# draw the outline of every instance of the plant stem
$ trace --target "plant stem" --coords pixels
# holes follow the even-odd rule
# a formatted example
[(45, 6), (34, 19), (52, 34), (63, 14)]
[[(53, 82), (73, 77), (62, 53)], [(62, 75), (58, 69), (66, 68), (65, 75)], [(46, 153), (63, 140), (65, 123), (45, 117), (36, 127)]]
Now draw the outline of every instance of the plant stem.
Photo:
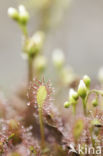
[[(29, 83), (29, 82), (33, 80), (33, 57), (28, 55), (28, 85)], [(21, 25), (23, 24), (18, 23), (25, 38), (25, 40), (28, 40), (28, 35), (27, 26), (25, 25)]]
[(84, 115), (87, 116), (87, 110), (86, 106), (87, 104), (86, 99), (82, 99), (83, 105)]
[(18, 23), (24, 36), (26, 38), (28, 38), (28, 33), (26, 25), (22, 25), (19, 23)]
[(40, 128), (41, 140), (41, 144), (42, 150), (44, 148), (45, 144), (44, 130), (43, 118), (42, 113), (42, 108), (40, 106), (39, 111), (39, 116)]
[(28, 83), (33, 80), (33, 58), (32, 57), (28, 57)]
[(76, 112), (76, 104), (73, 104), (73, 113), (75, 116)]

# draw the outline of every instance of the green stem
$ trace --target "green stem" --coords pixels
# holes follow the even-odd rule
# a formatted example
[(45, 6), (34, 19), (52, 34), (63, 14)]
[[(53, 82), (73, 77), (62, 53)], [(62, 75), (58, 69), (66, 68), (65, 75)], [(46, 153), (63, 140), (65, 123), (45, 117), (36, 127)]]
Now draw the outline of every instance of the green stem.
[(87, 104), (88, 99), (90, 95), (90, 94), (95, 93), (98, 98), (98, 94), (99, 95), (103, 96), (103, 91), (101, 90), (97, 91), (99, 90), (94, 89), (89, 91), (88, 92), (85, 102), (86, 101)]
[(93, 93), (94, 93), (98, 96), (99, 95), (103, 96), (103, 91), (102, 90), (98, 90), (95, 89), (91, 90), (88, 92), (87, 98), (88, 100), (88, 96)]
[(82, 99), (83, 104), (84, 114), (87, 115), (87, 105), (88, 99), (90, 94), (95, 93), (97, 97), (99, 95), (103, 96), (103, 91), (102, 90), (98, 90), (94, 89), (89, 91), (88, 91), (87, 95), (85, 99)]
[(76, 104), (73, 104), (72, 109), (73, 107), (73, 113), (75, 116), (76, 112)]
[(24, 36), (26, 37), (24, 38), (28, 38), (28, 33), (26, 25), (22, 25), (18, 23)]
[(41, 140), (41, 144), (42, 150), (44, 148), (45, 144), (44, 130), (43, 118), (42, 113), (42, 108), (39, 108), (39, 116), (40, 128)]
[[(29, 83), (29, 82), (33, 80), (33, 57), (32, 57), (28, 55), (28, 85)], [(28, 40), (28, 35), (27, 26), (26, 25), (22, 25), (22, 24), (18, 22), (18, 23), (25, 38), (25, 40)]]
[(33, 58), (28, 56), (28, 83), (33, 80)]
[(83, 105), (84, 115), (87, 116), (87, 109), (86, 105), (87, 105), (86, 99), (82, 99)]

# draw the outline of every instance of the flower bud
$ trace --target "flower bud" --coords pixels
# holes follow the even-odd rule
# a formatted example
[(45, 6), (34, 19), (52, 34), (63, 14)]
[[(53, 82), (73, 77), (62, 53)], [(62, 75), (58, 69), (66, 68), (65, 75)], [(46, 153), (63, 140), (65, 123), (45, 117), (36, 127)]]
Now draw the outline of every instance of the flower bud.
[(85, 75), (83, 78), (83, 80), (87, 88), (91, 87), (90, 86), (91, 80), (89, 76)]
[(42, 31), (39, 31), (35, 33), (32, 38), (35, 43), (35, 44), (37, 47), (37, 49), (41, 49), (41, 47), (42, 47), (45, 35)]
[(12, 8), (12, 7), (8, 9), (8, 14), (12, 19), (17, 20), (18, 20), (19, 16), (19, 15), (18, 11), (14, 8)]
[(80, 82), (78, 88), (78, 95), (82, 97), (81, 98), (85, 99), (83, 98), (85, 98), (87, 93), (87, 89), (85, 84), (83, 80), (80, 80)]
[(28, 22), (29, 18), (29, 14), (23, 5), (20, 5), (19, 8), (19, 19), (20, 23), (25, 24)]
[(74, 89), (70, 89), (69, 94), (69, 98), (70, 102), (74, 103), (74, 102), (78, 100), (78, 94)]
[(65, 58), (64, 59), (64, 55), (62, 51), (58, 49), (57, 49), (53, 52), (52, 59), (55, 67), (59, 69), (63, 66)]
[(41, 72), (45, 70), (47, 61), (45, 57), (43, 56), (38, 56), (35, 58), (34, 65), (34, 66), (37, 72)]
[(98, 105), (98, 101), (99, 100), (95, 99), (92, 101), (92, 105), (95, 107), (99, 106)]
[(39, 31), (37, 33), (33, 35), (33, 37), (28, 40), (28, 43), (26, 43), (25, 51), (29, 54), (27, 55), (34, 56), (38, 54), (38, 51), (39, 53), (42, 48), (44, 40), (44, 33)]
[(71, 103), (67, 101), (64, 103), (64, 107), (67, 108), (71, 106)]

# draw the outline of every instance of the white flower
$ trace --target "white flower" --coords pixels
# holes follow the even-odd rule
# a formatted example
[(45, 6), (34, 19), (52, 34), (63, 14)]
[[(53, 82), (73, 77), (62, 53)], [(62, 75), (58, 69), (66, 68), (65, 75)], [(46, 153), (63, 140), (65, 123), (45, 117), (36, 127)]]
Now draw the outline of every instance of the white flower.
[(57, 49), (53, 52), (52, 59), (55, 66), (56, 67), (58, 68), (62, 66), (64, 62), (65, 59), (64, 56), (63, 52), (59, 49)]

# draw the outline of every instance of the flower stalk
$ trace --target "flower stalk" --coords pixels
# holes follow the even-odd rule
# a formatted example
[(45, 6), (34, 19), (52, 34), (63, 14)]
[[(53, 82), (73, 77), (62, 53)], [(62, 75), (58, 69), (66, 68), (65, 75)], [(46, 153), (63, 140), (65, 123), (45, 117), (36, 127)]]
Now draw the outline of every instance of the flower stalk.
[(84, 114), (86, 117), (87, 115), (87, 107), (86, 104), (87, 106), (86, 99), (82, 99), (83, 106)]
[(81, 81), (80, 79), (80, 81), (77, 92), (72, 89), (70, 89), (69, 96), (69, 101), (65, 102), (64, 107), (66, 108), (70, 107), (71, 104), (73, 108), (73, 113), (75, 109), (76, 112), (76, 106), (78, 102), (77, 101), (79, 97), (82, 99), (83, 109), (84, 115), (86, 116), (88, 115), (88, 111), (87, 107), (88, 101), (89, 96), (94, 93), (96, 94), (96, 99), (92, 101), (92, 103), (93, 107), (97, 107), (98, 105), (98, 97), (99, 95), (103, 96), (103, 92), (102, 90), (98, 90), (94, 89), (90, 90), (90, 84), (91, 80), (86, 74)]
[(45, 146), (45, 141), (44, 130), (43, 117), (42, 113), (43, 114), (42, 112), (42, 108), (39, 108), (39, 118), (40, 128), (41, 140), (41, 144), (42, 150)]
[(18, 9), (18, 10), (14, 8), (10, 8), (8, 9), (8, 13), (9, 17), (13, 19), (15, 21), (16, 21), (20, 28), (22, 32), (24, 38), (22, 39), (24, 39), (23, 46), (23, 51), (26, 56), (28, 63), (28, 84), (29, 86), (29, 82), (33, 80), (34, 70), (33, 66), (34, 58), (36, 58), (36, 57), (40, 52), (43, 45), (44, 37), (44, 33), (40, 31), (36, 32), (32, 37), (29, 37), (28, 31), (27, 29), (27, 25), (29, 18), (29, 14), (26, 9), (23, 5), (20, 5)]
[(33, 58), (32, 57), (28, 57), (28, 83), (32, 81), (33, 79)]

